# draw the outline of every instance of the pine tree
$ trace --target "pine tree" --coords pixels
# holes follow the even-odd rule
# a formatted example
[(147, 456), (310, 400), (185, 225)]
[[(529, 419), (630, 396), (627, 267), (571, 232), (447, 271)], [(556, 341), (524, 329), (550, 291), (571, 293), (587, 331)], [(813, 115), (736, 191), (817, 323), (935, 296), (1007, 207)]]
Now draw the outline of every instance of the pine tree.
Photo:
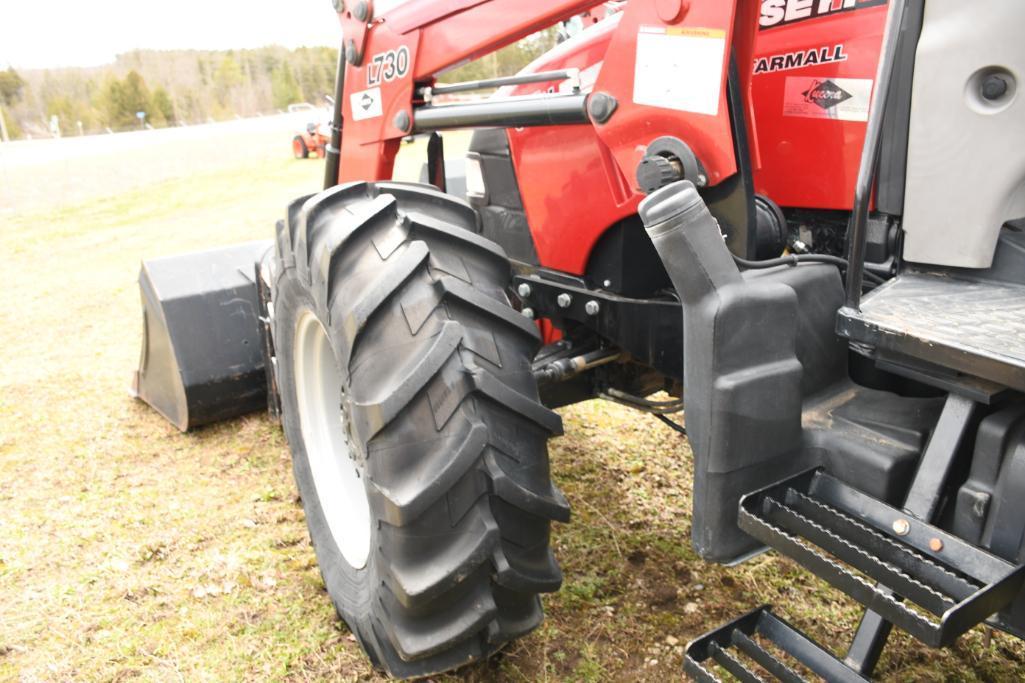
[(122, 114), (124, 119), (128, 121), (137, 121), (137, 112), (142, 112), (149, 116), (152, 112), (151, 99), (149, 91), (142, 76), (136, 71), (132, 70), (126, 76), (122, 85)]
[(302, 92), (288, 63), (283, 63), (272, 72), (271, 79), (271, 88), (273, 105), (279, 109), (285, 109), (289, 105), (302, 100)]
[(0, 104), (10, 106), (20, 101), (25, 84), (23, 80), (13, 68), (9, 67), (6, 71), (0, 71)]
[(175, 125), (177, 118), (175, 115), (174, 105), (171, 98), (166, 89), (161, 86), (156, 88), (152, 93), (151, 102), (153, 112), (152, 117), (154, 121), (154, 125)]
[(137, 112), (145, 112), (149, 117), (152, 113), (151, 97), (144, 80), (138, 72), (131, 70), (122, 82), (114, 77), (109, 77), (101, 91), (97, 104), (99, 109), (103, 112), (106, 125), (115, 130), (126, 130), (138, 127), (139, 123)]

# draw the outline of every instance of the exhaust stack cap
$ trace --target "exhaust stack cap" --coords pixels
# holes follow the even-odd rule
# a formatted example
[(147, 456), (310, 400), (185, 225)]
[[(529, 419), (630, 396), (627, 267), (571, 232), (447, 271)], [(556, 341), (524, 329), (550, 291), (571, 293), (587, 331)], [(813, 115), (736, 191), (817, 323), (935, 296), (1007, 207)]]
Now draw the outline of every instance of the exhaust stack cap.
[(658, 229), (672, 219), (695, 209), (703, 208), (705, 204), (692, 182), (688, 180), (680, 180), (657, 190), (640, 202), (639, 213), (644, 224), (649, 233), (653, 237), (684, 223), (674, 223)]

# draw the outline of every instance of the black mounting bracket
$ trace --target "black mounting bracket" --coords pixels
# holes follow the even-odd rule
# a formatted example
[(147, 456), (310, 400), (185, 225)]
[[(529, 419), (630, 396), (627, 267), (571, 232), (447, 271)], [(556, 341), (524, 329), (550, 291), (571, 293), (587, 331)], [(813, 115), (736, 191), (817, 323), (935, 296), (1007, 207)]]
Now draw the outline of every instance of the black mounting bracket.
[(682, 380), (683, 344), (683, 322), (680, 302), (670, 299), (635, 299), (620, 296), (606, 290), (589, 288), (584, 279), (541, 268), (525, 268), (513, 278), (512, 289), (521, 302), (523, 313), (531, 318), (550, 318), (559, 329), (568, 330), (575, 326), (583, 326), (628, 354), (638, 363), (648, 366), (673, 379)]

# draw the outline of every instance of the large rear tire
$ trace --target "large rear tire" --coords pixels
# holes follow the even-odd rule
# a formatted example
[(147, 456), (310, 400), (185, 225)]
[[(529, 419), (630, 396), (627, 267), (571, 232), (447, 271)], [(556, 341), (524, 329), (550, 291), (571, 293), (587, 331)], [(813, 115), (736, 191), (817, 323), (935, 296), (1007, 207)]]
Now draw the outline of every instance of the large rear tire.
[(283, 423), (312, 540), (327, 590), (338, 611), (376, 665), (397, 677), (425, 676), (483, 659), (542, 622), (539, 593), (557, 590), (562, 578), (548, 543), (551, 520), (568, 521), (569, 507), (550, 479), (546, 439), (561, 432), (561, 418), (541, 405), (530, 362), (540, 343), (535, 325), (511, 308), (505, 292), (511, 266), (501, 248), (475, 233), (476, 215), (468, 205), (428, 187), (390, 183), (341, 185), (291, 205), (288, 220), (279, 224), (272, 301), (274, 341)]
[(294, 159), (305, 159), (309, 157), (309, 150), (307, 145), (302, 136), (297, 135), (293, 139), (292, 146)]

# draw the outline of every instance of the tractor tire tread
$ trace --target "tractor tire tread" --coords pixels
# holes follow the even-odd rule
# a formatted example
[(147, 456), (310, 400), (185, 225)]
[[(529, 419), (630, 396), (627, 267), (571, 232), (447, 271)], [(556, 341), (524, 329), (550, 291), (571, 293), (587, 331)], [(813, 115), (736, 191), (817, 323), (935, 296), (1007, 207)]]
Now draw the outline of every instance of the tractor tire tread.
[(351, 394), (353, 432), (366, 447), (366, 469), (372, 514), (378, 521), (378, 545), (373, 550), (377, 586), (367, 621), (358, 621), (340, 611), (376, 664), (400, 677), (429, 675), (486, 657), (505, 644), (535, 628), (544, 617), (537, 593), (557, 590), (563, 578), (549, 545), (550, 523), (569, 520), (569, 506), (550, 478), (546, 440), (562, 431), (561, 418), (540, 403), (530, 363), (541, 342), (535, 325), (511, 309), (505, 290), (511, 275), (509, 262), (501, 248), (476, 233), (476, 213), (466, 204), (423, 186), (389, 183), (349, 183), (292, 203), (277, 236), (278, 261), (311, 289), (319, 315), (342, 340), (337, 356)]

